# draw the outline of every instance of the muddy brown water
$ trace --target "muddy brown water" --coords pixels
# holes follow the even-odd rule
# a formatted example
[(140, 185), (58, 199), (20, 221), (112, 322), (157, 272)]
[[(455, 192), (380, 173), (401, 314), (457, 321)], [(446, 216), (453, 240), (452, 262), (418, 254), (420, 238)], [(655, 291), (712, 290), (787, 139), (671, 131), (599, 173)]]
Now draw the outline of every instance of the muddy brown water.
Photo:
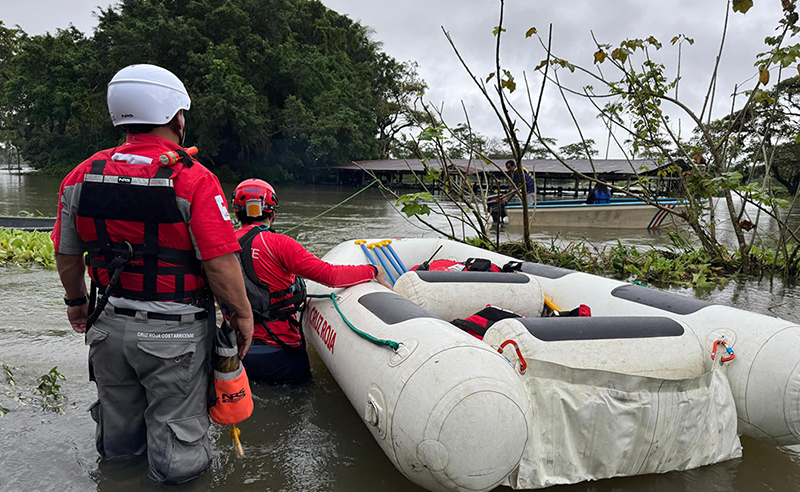
[[(94, 385), (88, 381), (84, 338), (70, 330), (60, 298), (64, 295), (55, 271), (34, 268), (0, 267), (0, 363), (10, 366), (15, 378), (13, 387), (0, 370), (0, 405), (10, 410), (0, 421), (0, 491), (172, 490), (177, 491), (407, 491), (420, 490), (394, 469), (316, 354), (311, 350), (313, 382), (299, 386), (253, 385), (256, 408), (252, 417), (240, 427), (247, 457), (240, 461), (233, 456), (226, 428), (213, 426), (214, 458), (212, 469), (199, 479), (183, 486), (161, 487), (146, 478), (146, 463), (141, 460), (115, 463), (98, 463), (94, 445), (94, 424), (86, 410), (95, 398)], [(613, 479), (556, 488), (567, 491), (800, 491), (800, 447), (777, 447), (743, 438), (744, 456), (740, 459), (685, 472)], [(338, 209), (290, 234), (319, 256), (341, 241), (365, 237), (436, 236), (413, 225), (397, 214), (378, 191), (369, 190)], [(675, 289), (683, 294), (800, 322), (800, 288), (774, 280), (731, 282), (722, 290)], [(56, 209), (58, 180), (39, 176), (12, 176), (0, 174), (0, 215), (16, 214), (21, 210), (53, 215)], [(326, 187), (279, 187), (281, 207), (277, 223), (278, 229), (286, 229), (329, 208), (356, 190)], [(599, 244), (665, 244), (669, 239), (642, 231), (587, 230), (539, 231), (534, 236), (545, 241), (558, 232), (567, 240), (584, 238)], [(35, 390), (38, 378), (55, 366), (66, 377), (61, 390), (67, 398), (62, 415), (42, 410)], [(503, 229), (501, 235), (514, 237), (516, 232)]]

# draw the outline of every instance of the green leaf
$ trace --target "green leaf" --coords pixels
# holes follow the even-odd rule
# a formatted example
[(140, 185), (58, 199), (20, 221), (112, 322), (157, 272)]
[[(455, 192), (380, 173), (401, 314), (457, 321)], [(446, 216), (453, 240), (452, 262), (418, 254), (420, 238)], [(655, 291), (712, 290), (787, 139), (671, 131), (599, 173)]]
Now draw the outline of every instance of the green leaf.
[[(543, 60), (539, 61), (541, 62), (533, 69), (536, 71), (543, 67), (547, 64), (547, 60), (545, 59)], [(798, 71), (800, 71), (800, 64), (798, 67)]]
[(714, 287), (713, 283), (708, 281), (705, 272), (702, 271), (698, 273), (692, 274), (692, 282), (696, 287), (701, 288), (707, 288)]
[(628, 57), (628, 52), (626, 49), (622, 48), (617, 48), (612, 51), (612, 58), (617, 60), (624, 64), (627, 61)]
[(495, 26), (493, 29), (493, 35), (497, 36), (500, 32), (506, 32), (506, 29), (504, 28), (500, 28), (499, 26)]
[(508, 70), (504, 70), (505, 78), (501, 80), (501, 86), (508, 89), (512, 94), (516, 88), (516, 84), (513, 76)]
[(745, 14), (753, 5), (753, 0), (733, 0), (732, 7), (734, 12), (739, 12)]
[(537, 32), (537, 29), (534, 27), (532, 27), (526, 31), (525, 36), (527, 38), (528, 38), (534, 34), (538, 33)]
[(432, 167), (428, 167), (427, 172), (425, 176), (425, 178), (428, 182), (432, 182), (438, 180), (441, 176), (442, 173), (440, 169), (436, 169)]
[(486, 79), (486, 83), (487, 83), (495, 76), (495, 72), (491, 72)]
[(429, 126), (422, 130), (418, 138), (422, 141), (428, 141), (439, 140), (443, 139), (443, 127), (433, 127)]

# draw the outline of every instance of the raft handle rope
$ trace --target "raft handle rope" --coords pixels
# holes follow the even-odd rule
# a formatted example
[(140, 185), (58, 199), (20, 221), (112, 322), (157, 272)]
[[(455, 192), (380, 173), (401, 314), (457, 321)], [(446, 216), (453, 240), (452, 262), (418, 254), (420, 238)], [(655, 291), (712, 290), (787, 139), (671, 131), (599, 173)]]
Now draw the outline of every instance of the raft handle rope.
[(316, 299), (324, 299), (328, 298), (332, 300), (335, 308), (347, 326), (360, 337), (376, 345), (389, 347), (396, 352), (401, 344), (395, 341), (376, 338), (358, 329), (347, 319), (338, 306), (337, 297), (335, 293), (330, 294), (322, 295), (308, 294), (306, 297)]
[(717, 348), (720, 344), (724, 347), (727, 352), (728, 356), (722, 357), (720, 359), (720, 364), (733, 360), (735, 358), (735, 354), (732, 348), (728, 346), (724, 340), (719, 339), (714, 342), (713, 348), (711, 354), (711, 359), (714, 361), (717, 353)]
[(296, 225), (284, 231), (283, 230), (283, 234), (287, 234), (292, 231), (317, 219), (323, 216), (337, 208), (360, 194), (381, 180), (376, 179), (349, 197), (343, 200), (335, 205), (331, 207), (319, 214)]
[(91, 314), (87, 318), (86, 328), (87, 332), (97, 320), (103, 311), (109, 300), (111, 292), (116, 285), (125, 266), (133, 258), (133, 247), (130, 242), (126, 241), (127, 251), (116, 257), (108, 264), (106, 268), (108, 272), (112, 272), (109, 276), (109, 282)]
[[(511, 343), (514, 347), (518, 358), (520, 362), (520, 369), (519, 367), (520, 374), (524, 374), (527, 368), (527, 363), (521, 352), (521, 351), (517, 343), (512, 339), (508, 339), (501, 344), (498, 350), (498, 352), (502, 355), (504, 348)], [(510, 362), (510, 359), (505, 358)]]

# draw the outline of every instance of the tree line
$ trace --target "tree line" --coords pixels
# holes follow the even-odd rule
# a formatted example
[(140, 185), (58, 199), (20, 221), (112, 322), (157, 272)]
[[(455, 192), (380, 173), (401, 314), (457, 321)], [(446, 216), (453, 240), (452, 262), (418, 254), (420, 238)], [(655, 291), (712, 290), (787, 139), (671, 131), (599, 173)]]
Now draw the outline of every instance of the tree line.
[(91, 36), (72, 26), (42, 35), (29, 35), (19, 28), (0, 25), (0, 146), (6, 155), (16, 149), (31, 166), (61, 175), (98, 150), (119, 144), (125, 136), (111, 126), (106, 106), (106, 84), (121, 67), (137, 63), (152, 63), (169, 69), (184, 81), (192, 98), (192, 109), (187, 115), (187, 142), (200, 148), (200, 160), (224, 178), (254, 175), (277, 181), (301, 178), (313, 168), (354, 160), (386, 157), (401, 132), (408, 124), (408, 102), (426, 90), (413, 62), (400, 62), (383, 52), (369, 28), (324, 6), (318, 0), (122, 0), (119, 4), (97, 12), (98, 24)]

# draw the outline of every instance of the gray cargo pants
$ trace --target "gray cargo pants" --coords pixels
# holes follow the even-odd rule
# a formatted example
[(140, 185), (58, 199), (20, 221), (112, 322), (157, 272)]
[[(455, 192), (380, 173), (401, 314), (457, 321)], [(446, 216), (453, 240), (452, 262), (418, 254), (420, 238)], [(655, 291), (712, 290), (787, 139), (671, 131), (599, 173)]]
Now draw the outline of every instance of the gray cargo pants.
[(209, 425), (207, 401), (209, 383), (207, 319), (196, 320), (195, 315), (182, 315), (180, 321), (149, 319), (145, 311), (132, 311), (133, 316), (115, 313), (114, 307), (108, 306), (86, 335), (86, 342), (90, 347), (89, 355), (90, 375), (97, 383), (98, 399), (89, 410), (96, 423), (96, 447), (102, 459), (113, 459), (137, 456), (147, 452), (150, 478), (160, 482), (180, 483), (199, 477), (210, 466), (211, 454), (207, 432)]

